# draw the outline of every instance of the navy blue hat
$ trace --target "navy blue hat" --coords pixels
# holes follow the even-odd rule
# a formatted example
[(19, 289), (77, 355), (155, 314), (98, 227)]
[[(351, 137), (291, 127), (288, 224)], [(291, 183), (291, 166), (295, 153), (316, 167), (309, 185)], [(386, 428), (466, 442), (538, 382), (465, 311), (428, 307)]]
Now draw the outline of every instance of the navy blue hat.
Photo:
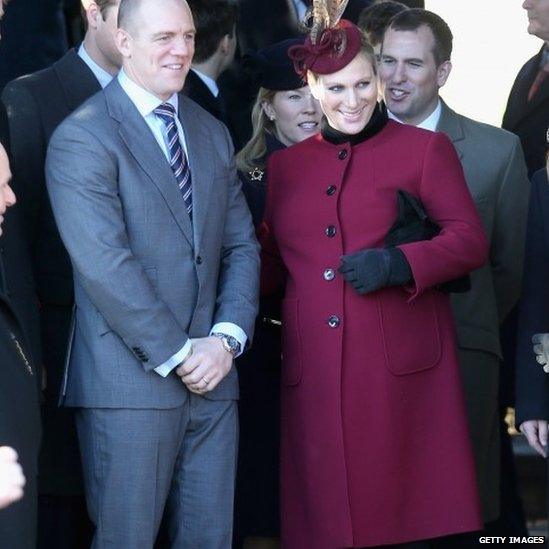
[(305, 37), (287, 39), (262, 49), (254, 54), (249, 54), (244, 57), (244, 63), (246, 68), (251, 74), (257, 86), (276, 91), (280, 91), (297, 89), (307, 85), (295, 71), (293, 62), (288, 55), (288, 49), (293, 46), (304, 44)]

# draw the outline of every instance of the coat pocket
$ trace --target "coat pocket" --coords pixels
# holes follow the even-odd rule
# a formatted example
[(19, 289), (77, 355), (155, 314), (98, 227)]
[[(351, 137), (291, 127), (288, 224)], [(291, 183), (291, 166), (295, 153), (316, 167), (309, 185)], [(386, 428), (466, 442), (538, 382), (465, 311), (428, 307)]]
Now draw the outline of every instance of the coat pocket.
[(428, 291), (408, 303), (409, 296), (402, 288), (389, 288), (379, 293), (378, 304), (386, 361), (389, 371), (396, 375), (406, 375), (431, 369), (440, 362), (442, 349), (437, 306), (438, 294), (433, 291)]
[(282, 370), (282, 384), (288, 386), (296, 385), (301, 381), (302, 373), (302, 362), (301, 358), (302, 352), (299, 325), (298, 299), (285, 299), (282, 304), (282, 347), (283, 351)]

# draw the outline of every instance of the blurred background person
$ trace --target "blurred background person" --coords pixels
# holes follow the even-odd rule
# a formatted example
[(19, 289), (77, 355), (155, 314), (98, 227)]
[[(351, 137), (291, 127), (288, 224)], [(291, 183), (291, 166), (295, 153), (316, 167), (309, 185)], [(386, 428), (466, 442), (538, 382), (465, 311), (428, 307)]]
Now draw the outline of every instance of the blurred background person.
[(376, 54), (379, 55), (382, 40), (384, 32), (392, 17), (409, 7), (401, 2), (390, 0), (383, 0), (381, 1), (376, 1), (370, 6), (362, 10), (358, 20), (357, 26), (364, 32), (368, 41), (372, 46)]
[[(455, 351), (454, 327), (448, 296), (435, 287), (479, 267), (486, 260), (487, 242), (453, 147), (446, 136), (390, 121), (378, 101), (375, 53), (352, 22), (316, 21), (304, 45), (289, 50), (299, 74), (304, 75), (325, 116), (321, 125), (321, 134), (272, 154), (268, 161), (269, 186), (264, 218), (260, 233), (263, 246), (263, 291), (287, 284), (282, 305), (281, 475), (282, 543), (285, 548), (361, 547), (416, 542), (418, 547), (430, 547), (429, 538), (480, 528), (481, 522), (474, 468)], [(443, 230), (431, 240), (420, 239), (385, 248), (387, 232), (397, 217), (397, 200), (402, 190), (423, 203), (427, 214)]]
[(19, 76), (33, 72), (47, 67), (60, 58), (68, 50), (63, 0), (15, 0), (6, 5), (6, 12), (2, 27), (2, 40), (0, 44), (0, 92), (6, 83)]
[(526, 10), (528, 18), (528, 33), (537, 36), (544, 42), (538, 54), (527, 61), (518, 74), (511, 90), (503, 120), (502, 127), (516, 134), (520, 137), (523, 147), (530, 176), (545, 165), (545, 134), (549, 117), (549, 0), (524, 0), (522, 6)]
[(62, 549), (89, 546), (91, 531), (84, 502), (80, 460), (72, 409), (58, 406), (58, 402), (69, 335), (74, 298), (73, 291), (72, 269), (68, 255), (61, 241), (51, 208), (45, 184), (44, 165), (48, 143), (56, 127), (77, 107), (108, 84), (119, 69), (121, 62), (120, 55), (114, 44), (114, 36), (117, 26), (118, 0), (82, 0), (82, 6), (86, 27), (84, 39), (80, 47), (70, 50), (49, 68), (15, 80), (5, 87), (2, 97), (8, 111), (13, 159), (14, 187), (17, 194), (31, 253), (34, 281), (40, 305), (40, 329), (45, 385), (42, 413), (44, 431), (40, 463), (40, 502), (38, 547)]
[(236, 37), (236, 27), (238, 15), (238, 6), (235, 1), (227, 0), (189, 0), (196, 30), (195, 43), (195, 53), (193, 57), (192, 67), (187, 76), (183, 92), (202, 107), (228, 127), (234, 144), (237, 150), (241, 148), (237, 142), (225, 101), (219, 87), (218, 80), (221, 75), (234, 61), (237, 42)]
[[(502, 127), (518, 135), (521, 141), (530, 177), (538, 170), (545, 166), (545, 135), (549, 117), (549, 0), (524, 0), (522, 6), (526, 11), (528, 19), (528, 33), (541, 39), (543, 43), (539, 52), (524, 64), (517, 76), (510, 93), (503, 118)], [(510, 445), (509, 437), (505, 436), (502, 440), (502, 516), (496, 531), (489, 533), (497, 535), (517, 535), (526, 533), (525, 519), (521, 500), (518, 492), (516, 468)], [(515, 381), (518, 377), (515, 360), (525, 350), (518, 347), (517, 338), (517, 324), (518, 312), (516, 307), (501, 326), (504, 358), (501, 371), (500, 405), (504, 416), (509, 407), (515, 407), (516, 392)], [(542, 197), (543, 193), (533, 188), (531, 194), (532, 199)]]
[[(33, 357), (24, 326), (21, 322), (15, 308), (11, 306), (4, 274), (2, 247), (0, 250), (0, 445), (12, 447), (19, 456), (19, 466), (14, 451), (6, 448), (0, 449), (0, 475), (5, 474), (3, 486), (12, 485), (4, 494), (4, 503), (19, 500), (0, 512), (0, 547), (14, 549), (34, 549), (36, 545), (38, 451), (40, 442), (39, 381), (40, 369)], [(15, 206), (16, 198), (10, 186), (11, 176), (8, 155), (1, 143), (7, 143), (7, 121), (3, 106), (0, 102), (0, 236), (6, 227), (2, 227), (8, 208)], [(26, 478), (25, 490), (22, 495), (21, 467)]]
[[(494, 521), (500, 516), (499, 373), (502, 356), (499, 328), (500, 322), (505, 319), (517, 302), (520, 294), (528, 198), (529, 182), (520, 141), (516, 136), (504, 130), (475, 121), (453, 111), (439, 96), (440, 89), (446, 84), (452, 70), (451, 57), (453, 45), (452, 32), (444, 20), (432, 12), (420, 9), (402, 11), (391, 20), (383, 38), (379, 65), (385, 100), (390, 118), (425, 129), (445, 133), (451, 140), (458, 153), (467, 183), (490, 243), (489, 261), (471, 274), (471, 287), (468, 292), (452, 294), (451, 303), (457, 329), (458, 349), (461, 376), (464, 386), (471, 438), (475, 455), (478, 485), (482, 500), (485, 524)], [(446, 541), (449, 544), (475, 544), (477, 536)]]
[[(281, 360), (280, 305), (283, 294), (279, 293), (261, 298), (252, 349), (237, 361), (240, 385), (239, 415), (240, 419), (240, 433), (235, 515), (235, 546), (250, 549), (278, 548), (280, 535), (279, 496), (280, 377)], [(284, 149), (313, 135), (320, 130), (321, 111), (309, 88), (296, 73), (287, 52), (289, 47), (303, 43), (303, 38), (286, 40), (261, 50), (247, 59), (248, 68), (260, 88), (252, 112), (253, 136), (236, 158), (244, 192), (253, 217), (254, 225), (258, 227), (263, 217), (268, 181), (266, 166), (268, 158), (274, 151)]]
[(549, 409), (549, 288), (547, 282), (549, 275), (549, 226), (547, 222), (549, 214), (549, 127), (546, 144), (546, 166), (533, 173), (525, 257), (524, 279), (518, 326), (517, 367), (516, 424), (525, 435), (531, 447), (544, 457), (547, 457)]

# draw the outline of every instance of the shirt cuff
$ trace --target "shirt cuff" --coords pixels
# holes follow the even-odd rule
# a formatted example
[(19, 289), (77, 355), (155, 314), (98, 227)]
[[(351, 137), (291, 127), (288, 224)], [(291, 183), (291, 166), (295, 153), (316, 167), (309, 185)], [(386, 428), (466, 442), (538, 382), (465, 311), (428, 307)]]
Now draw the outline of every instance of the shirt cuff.
[(234, 337), (240, 344), (240, 352), (235, 356), (240, 356), (245, 348), (247, 341), (247, 337), (244, 331), (237, 325), (230, 322), (219, 322), (214, 325), (210, 331), (210, 335), (214, 333), (222, 333), (226, 335)]
[(154, 369), (154, 371), (163, 377), (167, 377), (170, 372), (187, 358), (191, 352), (192, 346), (190, 338), (185, 344), (182, 349), (165, 362)]

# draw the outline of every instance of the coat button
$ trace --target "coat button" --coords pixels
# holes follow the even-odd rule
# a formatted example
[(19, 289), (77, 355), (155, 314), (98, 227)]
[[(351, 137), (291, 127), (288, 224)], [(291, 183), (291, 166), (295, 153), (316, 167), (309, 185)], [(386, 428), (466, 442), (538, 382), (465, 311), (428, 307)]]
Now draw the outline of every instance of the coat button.
[(201, 256), (197, 256), (196, 259), (196, 263), (197, 265), (201, 265), (203, 262), (203, 260)]
[(335, 185), (331, 185), (327, 188), (326, 193), (329, 197), (330, 196), (334, 195), (337, 189)]
[(340, 320), (338, 316), (334, 315), (333, 315), (331, 316), (330, 316), (327, 322), (330, 328), (337, 328), (340, 324)]
[(337, 231), (336, 227), (332, 225), (331, 225), (326, 228), (325, 233), (329, 238), (333, 238), (336, 235)]
[(327, 281), (331, 281), (335, 279), (335, 272), (333, 269), (329, 268), (330, 269), (326, 269), (323, 274), (323, 278)]
[(347, 150), (343, 149), (344, 150), (340, 150), (338, 154), (338, 158), (341, 160), (343, 160), (347, 158), (348, 154)]

